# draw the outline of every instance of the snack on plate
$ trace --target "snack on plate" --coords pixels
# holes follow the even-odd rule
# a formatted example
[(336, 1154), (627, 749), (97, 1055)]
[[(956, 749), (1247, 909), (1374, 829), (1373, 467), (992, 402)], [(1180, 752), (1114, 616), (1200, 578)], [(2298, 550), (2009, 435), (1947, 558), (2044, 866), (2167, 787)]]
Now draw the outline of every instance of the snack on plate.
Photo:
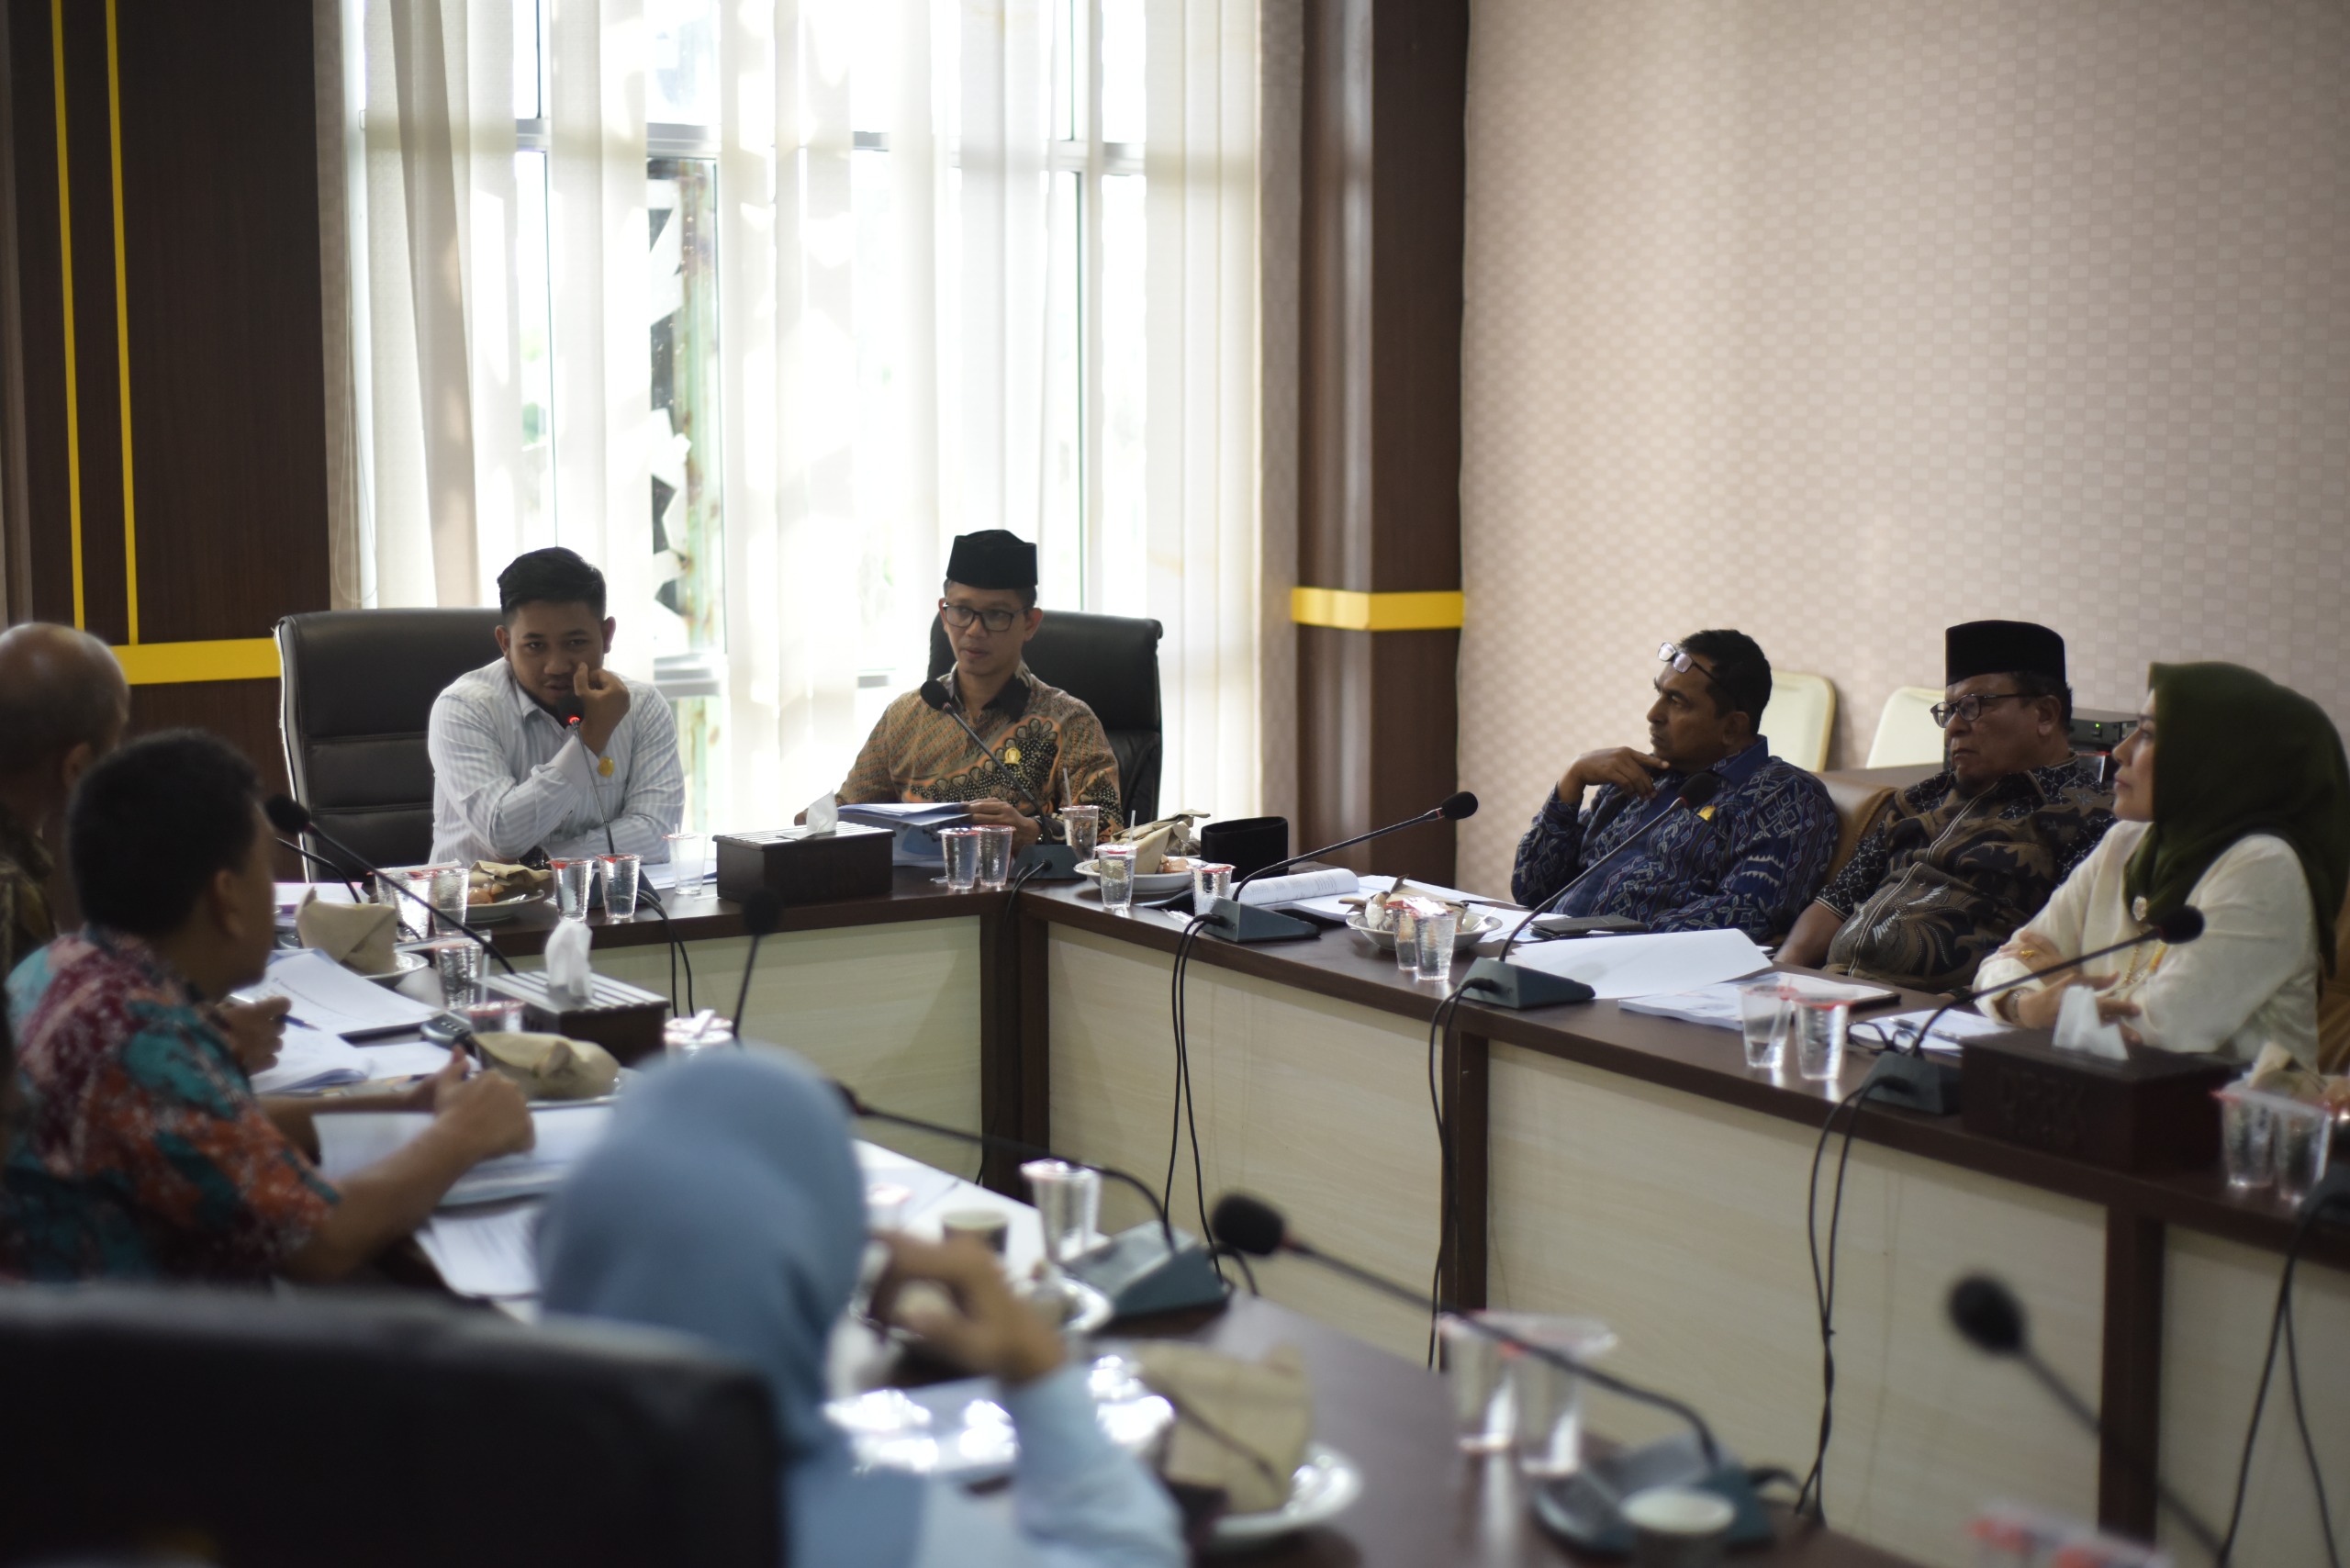
[(552, 872), (533, 869), (518, 864), (476, 861), (469, 872), (467, 901), (470, 904), (491, 904), (545, 891), (552, 885)]
[(1461, 902), (1437, 897), (1433, 892), (1399, 879), (1392, 890), (1371, 894), (1362, 899), (1363, 923), (1369, 929), (1383, 932), (1393, 930), (1395, 924), (1395, 906), (1400, 903), (1411, 905), (1414, 914), (1450, 913), (1465, 924), (1469, 918), (1469, 906)]

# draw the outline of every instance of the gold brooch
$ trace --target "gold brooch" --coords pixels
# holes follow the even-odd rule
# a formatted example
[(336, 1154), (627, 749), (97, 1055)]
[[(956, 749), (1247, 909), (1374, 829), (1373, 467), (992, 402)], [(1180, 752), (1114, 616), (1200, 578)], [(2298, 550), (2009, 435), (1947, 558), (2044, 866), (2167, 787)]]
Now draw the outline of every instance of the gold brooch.
[(598, 771), (603, 778), (610, 778), (615, 773), (615, 764), (610, 756), (606, 756), (599, 760)]
[(1005, 747), (1002, 754), (1005, 762), (1010, 765), (1016, 766), (1022, 761), (1022, 754), (1017, 745)]

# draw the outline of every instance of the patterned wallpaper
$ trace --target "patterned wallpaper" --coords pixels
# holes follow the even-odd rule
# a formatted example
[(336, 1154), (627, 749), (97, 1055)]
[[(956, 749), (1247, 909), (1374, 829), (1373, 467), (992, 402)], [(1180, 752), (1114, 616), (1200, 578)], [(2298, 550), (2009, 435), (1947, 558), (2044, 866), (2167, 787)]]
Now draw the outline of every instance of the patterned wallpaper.
[(1549, 785), (1580, 750), (1639, 742), (1656, 643), (1702, 626), (1736, 625), (1757, 636), (1778, 667), (1826, 674), (1841, 695), (1833, 765), (1856, 764), (1892, 688), (1941, 682), (1941, 628), (1978, 615), (2039, 619), (2067, 636), (2077, 700), (2089, 708), (2134, 708), (2148, 660), (2223, 656), (2256, 666), (2350, 715), (2350, 6), (2320, 0), (1479, 0), (1473, 10), (1469, 106), (1461, 777), (1488, 804), (1461, 834), (1465, 885), (1503, 889), (1513, 845)]

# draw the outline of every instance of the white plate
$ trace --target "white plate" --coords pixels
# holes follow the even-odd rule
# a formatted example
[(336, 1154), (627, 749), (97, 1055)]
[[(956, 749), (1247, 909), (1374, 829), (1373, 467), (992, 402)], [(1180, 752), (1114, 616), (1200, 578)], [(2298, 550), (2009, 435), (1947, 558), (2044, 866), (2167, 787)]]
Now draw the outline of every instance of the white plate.
[[(1500, 930), (1505, 923), (1500, 917), (1472, 910), (1462, 916), (1455, 939), (1455, 953), (1466, 951), (1481, 939)], [(1371, 942), (1380, 951), (1392, 954), (1395, 951), (1395, 937), (1393, 932), (1377, 930), (1361, 924), (1362, 913), (1359, 911), (1348, 918), (1348, 928)]]
[(364, 978), (387, 987), (395, 987), (408, 976), (421, 971), (430, 967), (431, 960), (420, 951), (396, 952), (395, 969), (386, 972), (367, 974)]
[[(1136, 876), (1135, 891), (1137, 898), (1158, 897), (1190, 889), (1192, 885), (1192, 873), (1188, 869), (1179, 872), (1164, 872)], [(1098, 890), (1099, 875), (1096, 861), (1087, 860), (1077, 864), (1073, 868), (1080, 874), (1095, 882)]]
[(509, 921), (525, 908), (549, 902), (552, 896), (547, 890), (516, 896), (492, 903), (468, 905), (466, 922), (468, 925), (494, 924)]
[(1257, 1544), (1331, 1520), (1358, 1499), (1363, 1488), (1363, 1475), (1352, 1461), (1325, 1443), (1309, 1441), (1292, 1479), (1292, 1494), (1286, 1505), (1278, 1510), (1254, 1514), (1227, 1514), (1214, 1520), (1209, 1550), (1226, 1551)]

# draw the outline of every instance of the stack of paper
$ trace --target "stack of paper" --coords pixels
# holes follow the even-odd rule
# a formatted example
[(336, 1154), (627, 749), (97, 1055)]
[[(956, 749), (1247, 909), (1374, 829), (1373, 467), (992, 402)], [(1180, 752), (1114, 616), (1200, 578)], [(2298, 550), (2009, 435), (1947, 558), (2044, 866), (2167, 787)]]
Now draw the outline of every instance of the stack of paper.
[(452, 1293), (475, 1299), (509, 1300), (535, 1297), (539, 1287), (535, 1251), (537, 1226), (544, 1205), (534, 1199), (501, 1204), (485, 1204), (457, 1212), (441, 1211), (417, 1235), (417, 1239)]
[[(1674, 1018), (1703, 1025), (1733, 1029), (1741, 1028), (1740, 985), (1725, 983), (1679, 992), (1626, 998), (1620, 1002), (1621, 1010)], [(1854, 1004), (1891, 1000), (1897, 993), (1885, 987), (1829, 980), (1787, 973), (1780, 977), (1782, 985), (1807, 1000)]]
[(1767, 955), (1740, 930), (1705, 931), (1561, 940), (1517, 947), (1511, 956), (1511, 963), (1579, 981), (1593, 988), (1596, 999), (1618, 999), (1691, 991), (1752, 975), (1770, 967)]
[[(532, 1114), (537, 1140), (530, 1151), (483, 1161), (453, 1186), (442, 1201), (443, 1207), (460, 1207), (544, 1193), (557, 1185), (571, 1165), (597, 1143), (610, 1126), (610, 1104), (537, 1106)], [(423, 1112), (360, 1112), (321, 1114), (315, 1119), (321, 1150), (319, 1169), (331, 1182), (389, 1158), (425, 1130), (432, 1117)]]
[(284, 1094), (363, 1081), (370, 1076), (365, 1053), (335, 1035), (290, 1024), (285, 1029), (276, 1062), (250, 1080), (255, 1093)]
[[(1966, 1040), (2008, 1032), (2010, 1026), (1987, 1017), (1964, 1004), (1943, 1014), (1922, 1046), (1926, 1051), (1956, 1054)], [(1871, 1021), (1891, 1043), (1905, 1047), (1912, 1047), (1933, 1010), (1922, 1010)]]
[(274, 954), (263, 982), (234, 994), (237, 1001), (255, 1002), (274, 996), (289, 999), (288, 1032), (300, 1027), (353, 1041), (411, 1032), (438, 1010), (353, 973), (316, 949), (297, 949)]
[(1281, 904), (1293, 902), (1330, 898), (1356, 891), (1360, 883), (1354, 872), (1344, 868), (1327, 869), (1263, 878), (1240, 889), (1236, 896), (1240, 903), (1255, 906)]

